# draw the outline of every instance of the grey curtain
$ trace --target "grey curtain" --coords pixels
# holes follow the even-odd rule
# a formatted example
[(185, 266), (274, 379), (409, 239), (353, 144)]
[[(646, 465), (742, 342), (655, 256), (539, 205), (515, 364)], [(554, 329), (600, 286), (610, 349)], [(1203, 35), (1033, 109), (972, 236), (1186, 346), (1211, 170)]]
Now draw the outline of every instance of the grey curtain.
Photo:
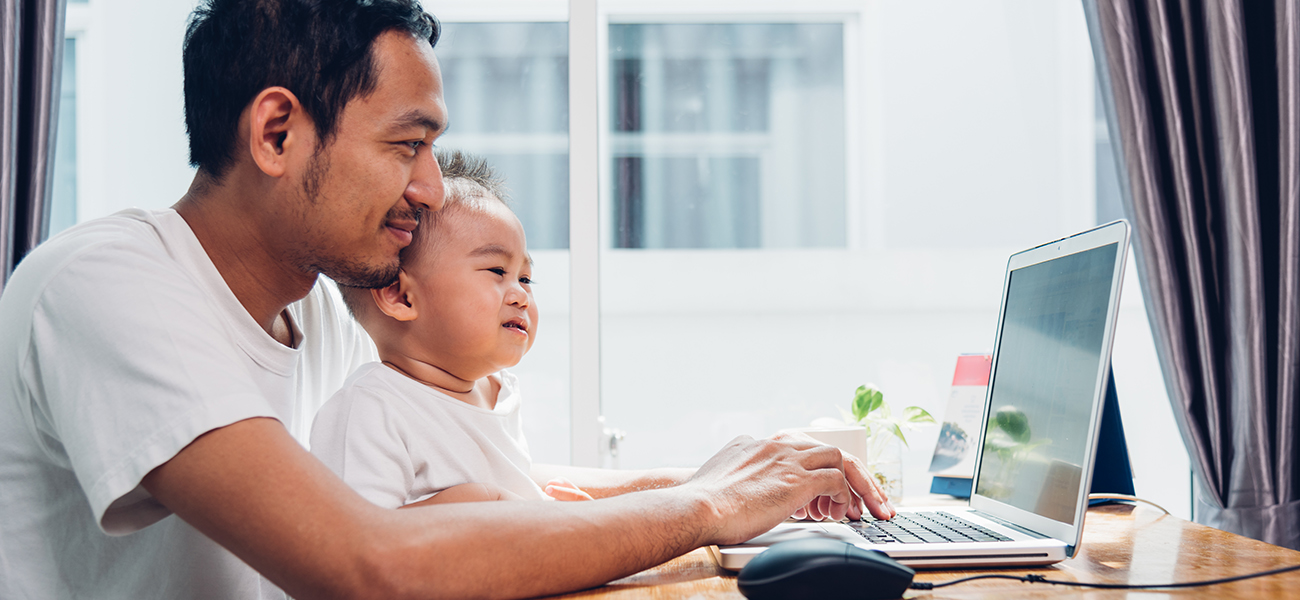
[(1111, 135), (1116, 144), (1125, 210), (1135, 229), (1135, 253), (1164, 378), (1197, 481), (1195, 519), (1201, 523), (1300, 550), (1300, 498), (1297, 494), (1300, 361), (1300, 13), (1292, 0), (1084, 0)]
[(0, 157), (0, 292), (18, 261), (45, 237), (48, 227), (49, 197), (52, 186), (55, 135), (64, 34), (64, 0), (0, 0)]

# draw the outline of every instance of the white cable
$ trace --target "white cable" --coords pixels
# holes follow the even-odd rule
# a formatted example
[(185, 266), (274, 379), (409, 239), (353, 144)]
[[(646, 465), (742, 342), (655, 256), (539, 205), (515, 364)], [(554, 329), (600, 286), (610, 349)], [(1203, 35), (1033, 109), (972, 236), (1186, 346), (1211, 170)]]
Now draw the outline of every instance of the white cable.
[(1146, 503), (1162, 511), (1166, 514), (1171, 514), (1167, 509), (1151, 501), (1138, 497), (1130, 495), (1105, 493), (1096, 493), (1088, 495), (1088, 500), (1100, 499), (1117, 500), (1121, 500)]

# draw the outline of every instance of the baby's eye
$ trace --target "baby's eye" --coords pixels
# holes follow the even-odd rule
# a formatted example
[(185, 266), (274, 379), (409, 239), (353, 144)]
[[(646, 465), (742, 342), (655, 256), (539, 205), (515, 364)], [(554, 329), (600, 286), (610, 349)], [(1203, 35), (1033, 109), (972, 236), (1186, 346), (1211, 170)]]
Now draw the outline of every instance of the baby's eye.
[(506, 272), (505, 268), (498, 267), (488, 268), (487, 270), (499, 276), (504, 276)]
[(526, 285), (531, 285), (535, 282), (531, 278), (526, 276), (519, 277), (519, 283)]

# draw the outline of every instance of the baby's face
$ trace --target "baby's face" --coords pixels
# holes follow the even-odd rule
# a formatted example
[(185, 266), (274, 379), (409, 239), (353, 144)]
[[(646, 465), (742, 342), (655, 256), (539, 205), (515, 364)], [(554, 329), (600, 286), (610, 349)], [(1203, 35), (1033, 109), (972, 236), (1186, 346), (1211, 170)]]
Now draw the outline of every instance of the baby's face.
[(445, 214), (435, 230), (426, 233), (437, 237), (406, 271), (412, 282), (418, 316), (415, 322), (427, 361), (463, 379), (475, 380), (518, 363), (534, 342), (538, 321), (538, 313), (531, 289), (531, 266), (522, 225), (510, 210), (498, 202), (491, 201), (485, 210), (463, 209)]

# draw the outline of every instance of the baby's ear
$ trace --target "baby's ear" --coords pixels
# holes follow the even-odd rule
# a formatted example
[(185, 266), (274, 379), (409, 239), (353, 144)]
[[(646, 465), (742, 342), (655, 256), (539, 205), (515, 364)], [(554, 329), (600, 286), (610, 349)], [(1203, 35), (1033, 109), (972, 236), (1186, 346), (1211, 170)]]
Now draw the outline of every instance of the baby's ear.
[(399, 321), (412, 321), (418, 316), (418, 312), (410, 296), (412, 282), (404, 270), (399, 272), (397, 281), (386, 287), (371, 290), (373, 299), (381, 312)]

